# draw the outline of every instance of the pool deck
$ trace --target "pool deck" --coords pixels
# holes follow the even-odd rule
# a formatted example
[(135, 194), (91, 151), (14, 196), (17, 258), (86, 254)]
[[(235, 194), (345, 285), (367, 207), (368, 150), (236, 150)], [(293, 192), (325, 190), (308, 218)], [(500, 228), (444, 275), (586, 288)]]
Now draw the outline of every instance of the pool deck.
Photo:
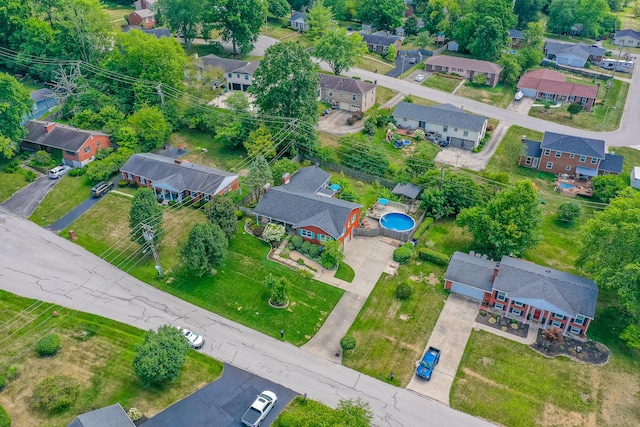
[[(593, 190), (591, 181), (585, 180), (576, 179), (568, 178), (559, 178), (554, 182), (555, 189), (557, 192), (568, 195), (568, 196), (575, 197), (579, 195), (589, 197), (593, 197)], [(573, 188), (563, 188), (562, 184), (569, 185)]]

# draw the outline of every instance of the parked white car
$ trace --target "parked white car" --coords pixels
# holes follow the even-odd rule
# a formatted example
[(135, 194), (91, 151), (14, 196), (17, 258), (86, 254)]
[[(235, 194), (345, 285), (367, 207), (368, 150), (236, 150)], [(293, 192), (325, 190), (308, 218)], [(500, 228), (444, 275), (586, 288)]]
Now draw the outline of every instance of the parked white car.
[(241, 421), (244, 426), (251, 427), (258, 427), (275, 405), (277, 401), (277, 396), (272, 391), (263, 391), (255, 400), (243, 416)]
[(54, 168), (49, 171), (49, 178), (53, 179), (57, 179), (68, 173), (72, 168), (69, 166), (65, 165), (61, 165)]
[(415, 77), (415, 81), (420, 82), (421, 82), (425, 79), (425, 75), (419, 74)]
[(201, 349), (204, 344), (204, 338), (200, 335), (187, 329), (186, 329), (179, 326), (177, 327), (188, 340), (190, 344), (193, 349)]

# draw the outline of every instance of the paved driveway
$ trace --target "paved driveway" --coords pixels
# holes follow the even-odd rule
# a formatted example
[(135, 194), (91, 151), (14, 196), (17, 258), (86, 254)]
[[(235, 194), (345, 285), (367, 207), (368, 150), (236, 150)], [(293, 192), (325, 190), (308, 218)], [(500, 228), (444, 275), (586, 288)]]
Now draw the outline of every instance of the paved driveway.
[(51, 179), (44, 175), (17, 192), (10, 198), (0, 205), (12, 213), (24, 218), (28, 218), (46, 195), (61, 179), (68, 179), (66, 176), (58, 179)]
[(276, 419), (278, 415), (298, 393), (282, 386), (225, 363), (222, 377), (169, 407), (141, 425), (147, 427), (173, 427), (177, 426), (206, 427), (210, 426), (223, 427), (239, 426), (242, 416), (258, 394), (265, 390), (273, 391), (278, 398), (277, 404), (265, 419), (263, 425), (268, 426)]
[(523, 115), (528, 116), (529, 111), (534, 102), (534, 98), (523, 97), (519, 102), (513, 99), (506, 109), (510, 111), (513, 111)]
[(450, 390), (472, 329), (475, 323), (475, 319), (480, 303), (474, 300), (452, 293), (447, 300), (426, 347), (432, 346), (441, 350), (441, 356), (440, 361), (434, 371), (430, 381), (426, 381), (414, 375), (407, 388), (421, 394), (449, 405)]
[(337, 110), (331, 110), (330, 114), (320, 117), (316, 128), (317, 130), (331, 134), (340, 136), (357, 132), (363, 129), (364, 125), (364, 119), (357, 122), (353, 125), (347, 125), (346, 120), (354, 114), (348, 111), (335, 109)]
[(482, 151), (478, 153), (474, 153), (473, 151), (455, 147), (447, 147), (442, 149), (437, 155), (434, 160), (439, 163), (443, 163), (454, 166), (476, 171), (481, 171), (485, 169), (490, 160), (509, 127), (506, 123), (500, 122), (496, 128), (492, 133), (490, 140), (486, 143)]

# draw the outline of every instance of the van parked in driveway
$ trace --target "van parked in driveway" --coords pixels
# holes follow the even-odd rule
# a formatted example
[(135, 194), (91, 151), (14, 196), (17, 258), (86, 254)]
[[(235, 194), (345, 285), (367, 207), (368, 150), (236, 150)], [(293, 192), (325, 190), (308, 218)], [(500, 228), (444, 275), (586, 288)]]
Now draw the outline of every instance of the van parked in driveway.
[(102, 181), (95, 185), (91, 190), (91, 195), (94, 197), (100, 197), (105, 194), (109, 191), (114, 187), (114, 183), (111, 181)]
[(62, 165), (54, 168), (49, 171), (49, 178), (53, 179), (57, 179), (68, 173), (71, 168), (71, 167), (66, 165)]

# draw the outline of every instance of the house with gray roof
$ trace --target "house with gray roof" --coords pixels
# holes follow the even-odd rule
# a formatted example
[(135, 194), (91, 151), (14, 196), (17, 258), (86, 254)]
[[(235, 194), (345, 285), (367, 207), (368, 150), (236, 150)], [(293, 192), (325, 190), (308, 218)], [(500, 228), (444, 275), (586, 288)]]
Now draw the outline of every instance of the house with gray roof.
[(588, 180), (596, 176), (606, 174), (619, 174), (622, 170), (623, 156), (606, 153), (605, 140), (594, 139), (551, 132), (545, 132), (541, 142), (526, 140), (522, 140), (526, 147), (520, 157), (520, 165), (552, 173), (557, 175), (564, 174), (572, 175), (579, 179)]
[(354, 228), (359, 227), (360, 209), (362, 205), (335, 198), (335, 192), (328, 187), (330, 175), (316, 165), (301, 169), (292, 176), (286, 174), (282, 178), (282, 185), (268, 188), (253, 211), (257, 220), (273, 222), (284, 224), (288, 231), (299, 236), (315, 244), (330, 240), (338, 240), (346, 244), (352, 237)]
[(70, 422), (66, 427), (135, 427), (135, 425), (128, 416), (120, 404), (117, 403), (112, 405), (105, 407), (79, 415)]
[(309, 26), (305, 19), (305, 12), (293, 11), (291, 16), (288, 22), (289, 26), (299, 31), (304, 32), (309, 30)]
[(260, 65), (260, 61), (254, 60), (249, 62), (226, 58), (222, 58), (213, 54), (209, 54), (198, 58), (195, 64), (198, 69), (203, 70), (209, 68), (217, 68), (222, 69), (224, 77), (224, 82), (217, 82), (218, 87), (223, 85), (229, 90), (238, 90), (247, 91), (251, 85), (253, 80), (253, 75), (255, 71)]
[(376, 85), (352, 78), (344, 77), (321, 73), (318, 73), (319, 81), (318, 99), (337, 107), (342, 110), (351, 111), (365, 111), (372, 107), (376, 101)]
[(382, 31), (376, 32), (378, 33), (369, 34), (362, 31), (360, 33), (370, 52), (374, 52), (380, 54), (385, 54), (388, 52), (389, 46), (394, 45), (397, 51), (401, 50), (402, 42), (402, 38), (397, 36), (390, 36), (386, 34), (386, 32)]
[(640, 32), (630, 29), (624, 29), (616, 31), (613, 39), (612, 44), (620, 46), (631, 47), (636, 47), (640, 46)]
[(511, 48), (518, 48), (525, 37), (522, 31), (514, 29), (509, 29), (508, 32), (509, 33), (510, 45)]
[(188, 197), (196, 201), (209, 201), (211, 197), (239, 190), (238, 175), (225, 171), (204, 166), (179, 159), (175, 159), (152, 153), (133, 154), (133, 156), (120, 169), (124, 180), (135, 183), (139, 186), (145, 186), (154, 190), (158, 199), (181, 202)]
[(533, 323), (544, 329), (553, 327), (561, 330), (563, 334), (584, 338), (590, 323), (594, 318), (598, 294), (598, 287), (592, 280), (539, 265), (520, 259), (505, 256), (498, 262), (482, 257), (478, 254), (455, 252), (451, 259), (445, 275), (445, 289), (461, 294), (479, 301), (484, 309), (524, 323)]
[(421, 128), (427, 133), (433, 134), (436, 140), (449, 142), (451, 146), (472, 150), (478, 146), (481, 140), (485, 135), (488, 121), (486, 117), (466, 113), (461, 109), (449, 104), (445, 104), (434, 106), (426, 106), (404, 102), (400, 102), (392, 113), (398, 127), (414, 129)]
[(553, 60), (559, 64), (577, 67), (584, 67), (587, 61), (597, 63), (601, 62), (607, 49), (596, 46), (592, 46), (581, 43), (574, 44), (570, 43), (564, 43), (552, 41), (547, 41), (544, 47), (544, 54), (547, 59)]

